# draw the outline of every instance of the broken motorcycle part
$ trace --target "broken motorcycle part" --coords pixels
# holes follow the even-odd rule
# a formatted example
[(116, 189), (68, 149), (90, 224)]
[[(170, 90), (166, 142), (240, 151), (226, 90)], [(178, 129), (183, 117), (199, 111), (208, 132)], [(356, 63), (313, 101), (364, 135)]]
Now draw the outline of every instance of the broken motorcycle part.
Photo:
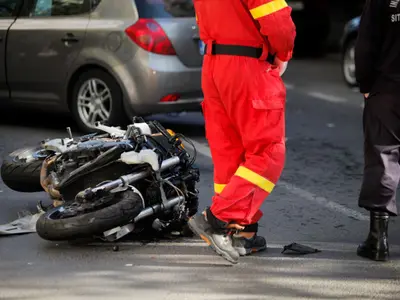
[(322, 252), (320, 250), (296, 243), (293, 243), (285, 246), (284, 247), (281, 253), (286, 254), (299, 254), (301, 255), (310, 254)]
[[(40, 173), (36, 180), (40, 186), (53, 200), (53, 207), (39, 207), (44, 213), (37, 222), (36, 230), (42, 238), (55, 241), (91, 238), (100, 238), (110, 241), (115, 241), (131, 233), (143, 232), (147, 229), (163, 233), (184, 231), (188, 219), (196, 213), (198, 208), (198, 191), (195, 184), (199, 181), (199, 170), (195, 168), (196, 150), (192, 142), (180, 134), (175, 134), (172, 130), (166, 129), (158, 122), (145, 122), (140, 118), (135, 118), (133, 123), (126, 130), (97, 123), (97, 129), (105, 133), (95, 133), (76, 138), (67, 128), (68, 137), (42, 141), (38, 154), (32, 158), (36, 163), (40, 159)], [(189, 154), (183, 140), (193, 146), (194, 154)], [(24, 185), (22, 176), (19, 185)]]

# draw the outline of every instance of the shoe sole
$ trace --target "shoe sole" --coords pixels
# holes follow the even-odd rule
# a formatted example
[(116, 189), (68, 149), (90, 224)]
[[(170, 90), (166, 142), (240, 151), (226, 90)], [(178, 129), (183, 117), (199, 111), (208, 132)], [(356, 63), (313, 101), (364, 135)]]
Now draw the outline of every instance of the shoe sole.
[(375, 261), (380, 261), (384, 262), (389, 260), (389, 252), (385, 252), (381, 253), (373, 251), (374, 252), (371, 252), (357, 251), (357, 255), (363, 258), (366, 258)]
[(234, 247), (241, 257), (242, 256), (247, 256), (254, 253), (264, 251), (268, 248), (265, 246), (266, 247), (261, 247), (248, 249), (244, 248)]
[(218, 247), (212, 237), (196, 225), (196, 223), (193, 219), (189, 219), (188, 224), (189, 228), (195, 233), (211, 247), (217, 254), (221, 256), (226, 260), (234, 264), (238, 263), (238, 260), (233, 258), (225, 251), (224, 251)]

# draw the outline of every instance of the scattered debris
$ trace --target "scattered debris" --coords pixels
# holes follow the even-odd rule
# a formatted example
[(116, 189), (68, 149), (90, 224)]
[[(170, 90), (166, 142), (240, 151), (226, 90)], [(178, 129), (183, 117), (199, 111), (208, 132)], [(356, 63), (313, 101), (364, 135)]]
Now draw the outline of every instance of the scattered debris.
[[(286, 254), (298, 254), (302, 255), (316, 253), (322, 252), (320, 250), (296, 243), (292, 243), (284, 247), (281, 253)], [(287, 251), (291, 251), (292, 252), (284, 253)]]
[(39, 213), (33, 214), (29, 212), (22, 212), (18, 214), (18, 219), (15, 220), (9, 223), (4, 225), (0, 225), (0, 236), (5, 236), (21, 234), (35, 233), (36, 231), (36, 223), (40, 216), (45, 212), (42, 211), (37, 212)]

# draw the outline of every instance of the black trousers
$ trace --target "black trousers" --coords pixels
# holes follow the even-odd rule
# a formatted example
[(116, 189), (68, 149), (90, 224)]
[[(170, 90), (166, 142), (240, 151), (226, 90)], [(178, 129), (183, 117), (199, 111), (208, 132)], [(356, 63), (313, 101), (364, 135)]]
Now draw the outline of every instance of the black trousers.
[(359, 197), (359, 207), (374, 211), (387, 212), (393, 216), (397, 216), (396, 196), (396, 192), (400, 177), (400, 93), (394, 94), (375, 93), (365, 100), (365, 104), (363, 117), (364, 139), (364, 173), (362, 185)]

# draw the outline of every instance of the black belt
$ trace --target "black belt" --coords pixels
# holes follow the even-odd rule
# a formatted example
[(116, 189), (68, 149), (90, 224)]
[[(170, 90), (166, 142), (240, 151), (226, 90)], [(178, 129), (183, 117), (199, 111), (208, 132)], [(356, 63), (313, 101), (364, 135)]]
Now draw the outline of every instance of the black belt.
[[(214, 55), (232, 55), (249, 57), (257, 59), (261, 57), (263, 50), (262, 48), (251, 47), (247, 46), (234, 45), (212, 44), (211, 54)], [(269, 54), (267, 60), (268, 62), (273, 63), (275, 56), (271, 54)], [(206, 45), (204, 50), (206, 55), (207, 53), (207, 45)]]

